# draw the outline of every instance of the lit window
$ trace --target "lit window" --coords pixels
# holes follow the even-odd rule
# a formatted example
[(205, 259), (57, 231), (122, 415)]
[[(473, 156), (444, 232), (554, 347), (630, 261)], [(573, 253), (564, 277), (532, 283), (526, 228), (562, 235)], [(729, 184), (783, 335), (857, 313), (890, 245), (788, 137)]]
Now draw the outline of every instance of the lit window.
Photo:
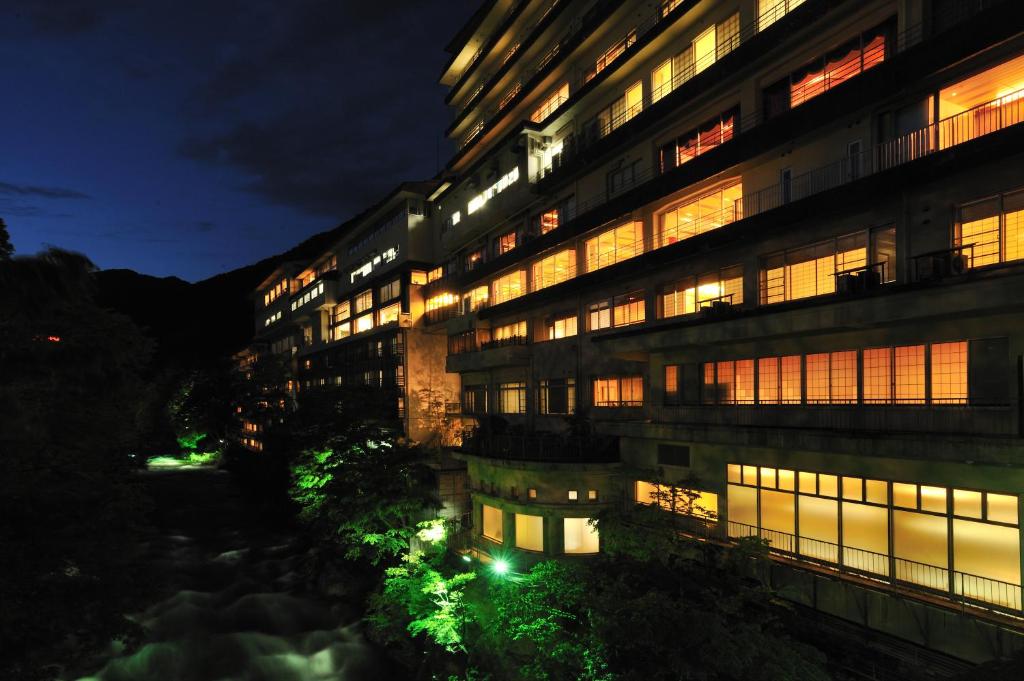
[(398, 297), (401, 295), (401, 281), (397, 279), (383, 286), (379, 290), (379, 299), (381, 303), (386, 302)]
[(568, 493), (568, 500), (571, 501), (578, 501), (578, 490), (569, 490)]
[(643, 407), (643, 378), (639, 376), (627, 376), (625, 377), (599, 378), (593, 380), (593, 407)]
[(643, 235), (643, 222), (635, 221), (606, 231), (585, 241), (586, 267), (588, 272), (631, 258), (644, 252)]
[(517, 247), (517, 232), (514, 230), (498, 237), (496, 243), (496, 249), (497, 255), (501, 255), (510, 251)]
[(535, 500), (537, 499), (537, 492), (536, 488), (528, 488), (527, 493), (527, 495), (528, 499)]
[(636, 32), (634, 29), (623, 39), (614, 44), (597, 59), (594, 68), (588, 69), (584, 76), (584, 82), (588, 82), (615, 60), (629, 47), (635, 43), (636, 39)]
[(401, 308), (400, 303), (395, 303), (383, 308), (378, 311), (378, 325), (382, 326), (391, 323), (398, 322), (400, 316)]
[(361, 316), (355, 319), (355, 333), (360, 333), (371, 330), (374, 326), (373, 318), (373, 314), (372, 313)]
[(588, 490), (588, 501), (598, 501), (598, 491), (596, 490)]
[(558, 209), (554, 209), (542, 213), (540, 217), (540, 228), (541, 234), (545, 234), (557, 228), (560, 224), (559, 220), (560, 214)]
[(540, 104), (531, 116), (531, 120), (535, 123), (541, 123), (546, 119), (568, 99), (569, 95), (569, 84), (567, 82), (562, 84)]
[(590, 518), (564, 518), (564, 550), (566, 554), (590, 554), (599, 552), (599, 540), (597, 528), (590, 524)]
[(1024, 258), (1024, 191), (1017, 191), (963, 206), (958, 211), (956, 243), (966, 257), (970, 268), (1018, 260)]
[(894, 386), (896, 403), (903, 404), (922, 404), (925, 400), (925, 346), (907, 346), (894, 348), (894, 361), (895, 377)]
[(576, 276), (575, 267), (576, 253), (574, 249), (567, 249), (548, 256), (534, 263), (532, 267), (533, 283), (533, 290), (536, 291), (568, 280)]
[(527, 292), (526, 281), (526, 270), (518, 270), (497, 278), (492, 281), (491, 288), (492, 293), (491, 298), (495, 306), (523, 295)]
[(656, 505), (667, 511), (713, 520), (718, 517), (718, 495), (714, 493), (641, 481), (636, 481), (635, 486), (635, 499), (637, 504), (650, 505)]
[(554, 340), (573, 336), (577, 335), (577, 315), (568, 315), (570, 316), (560, 317), (547, 321), (544, 327), (545, 333), (544, 340)]
[(602, 301), (588, 306), (588, 331), (594, 331), (606, 328), (619, 327), (645, 322), (645, 303), (642, 292), (634, 292), (616, 297), (609, 301)]
[(664, 370), (665, 377), (664, 400), (666, 405), (677, 405), (681, 403), (681, 394), (679, 388), (679, 365), (665, 365)]
[(737, 183), (686, 201), (655, 217), (656, 232), (655, 239), (658, 247), (663, 247), (719, 228), (733, 222), (741, 217), (739, 208), (742, 197), (742, 185)]
[(540, 552), (544, 550), (544, 542), (543, 517), (516, 513), (515, 515), (516, 547), (524, 550)]
[(527, 324), (525, 320), (520, 321), (495, 327), (491, 334), (492, 341), (526, 340), (527, 334)]
[(867, 263), (867, 233), (863, 232), (765, 257), (763, 261), (760, 284), (761, 292), (761, 304), (769, 304), (834, 293), (836, 289), (836, 274), (865, 267)]
[(935, 344), (931, 345), (931, 402), (939, 404), (962, 404), (967, 402), (968, 393), (967, 350), (967, 341)]
[(489, 288), (485, 285), (474, 288), (462, 296), (464, 306), (468, 306), (466, 312), (472, 312), (487, 306), (489, 294)]
[(484, 537), (500, 544), (503, 540), (503, 519), (501, 509), (496, 508), (485, 504), (482, 508), (483, 524), (482, 533)]
[(505, 414), (526, 414), (526, 386), (525, 382), (511, 382), (509, 383), (499, 383), (497, 389), (497, 399), (498, 413)]
[(412, 270), (410, 273), (410, 283), (413, 285), (425, 285), (427, 282), (427, 272), (420, 270)]
[(758, 0), (758, 30), (762, 31), (798, 6), (802, 4), (805, 0)]
[[(660, 149), (660, 172), (664, 172), (690, 161), (732, 139), (735, 131), (735, 126), (739, 111), (737, 107), (707, 121), (698, 127), (682, 135)], [(732, 200), (736, 201), (741, 194), (734, 190)]]
[(699, 276), (699, 278), (689, 277), (684, 278), (664, 287), (659, 297), (661, 316), (665, 318), (694, 313), (719, 301), (732, 305), (740, 305), (743, 301), (743, 279), (742, 266), (735, 266)]
[(359, 314), (373, 307), (373, 297), (371, 289), (358, 294), (355, 298), (355, 313)]
[(632, 119), (642, 111), (643, 105), (642, 82), (636, 82), (627, 89), (623, 95), (599, 113), (594, 120), (595, 129), (598, 136), (603, 137)]
[(431, 270), (427, 274), (427, 282), (429, 283), (437, 280), (443, 277), (443, 266), (439, 266)]

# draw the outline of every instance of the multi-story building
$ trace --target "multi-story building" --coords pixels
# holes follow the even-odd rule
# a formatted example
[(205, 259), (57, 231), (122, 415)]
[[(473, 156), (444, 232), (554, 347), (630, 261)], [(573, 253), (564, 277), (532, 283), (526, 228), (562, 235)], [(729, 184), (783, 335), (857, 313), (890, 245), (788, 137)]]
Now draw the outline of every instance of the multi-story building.
[[(479, 426), (463, 447), (472, 490), (476, 551), (519, 559), (598, 552), (601, 539), (586, 521), (607, 503), (661, 503), (690, 520), (694, 532), (723, 543), (754, 535), (767, 540), (776, 562), (771, 577), (808, 606), (971, 660), (1020, 648), (1024, 446), (1024, 287), (1024, 28), (1017, 3), (992, 0), (493, 0), (485, 3), (449, 45), (452, 57), (441, 78), (456, 116), (446, 134), (459, 145), (432, 198), (440, 271), (424, 292), (428, 328), (445, 328), (448, 370), (461, 376), (461, 412)], [(678, 489), (676, 504), (658, 491)]]
[[(434, 267), (436, 240), (431, 229), (429, 194), (437, 188), (437, 182), (407, 182), (343, 227), (340, 240), (312, 262), (284, 265), (267, 278), (256, 292), (256, 341), (262, 352), (281, 358), (289, 374), (289, 390), (299, 402), (327, 386), (342, 386), (357, 393), (364, 414), (416, 441), (441, 447), (453, 444), (449, 438), (457, 436), (458, 376), (446, 373), (444, 364), (447, 342), (443, 329), (426, 330), (423, 290), (431, 277), (439, 276)], [(432, 462), (439, 473), (440, 495), (450, 514), (457, 514), (464, 495), (465, 465), (446, 456)], [(243, 437), (257, 441), (256, 427), (243, 423)]]

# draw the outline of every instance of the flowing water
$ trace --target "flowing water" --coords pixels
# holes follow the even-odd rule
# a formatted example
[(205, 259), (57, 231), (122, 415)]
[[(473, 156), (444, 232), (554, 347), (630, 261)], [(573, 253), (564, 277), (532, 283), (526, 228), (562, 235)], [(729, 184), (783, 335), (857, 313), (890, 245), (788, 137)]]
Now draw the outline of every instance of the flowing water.
[(269, 525), (243, 501), (228, 474), (208, 468), (184, 468), (144, 472), (156, 505), (154, 524), (157, 530), (146, 545), (145, 564), (159, 581), (152, 589), (161, 598), (132, 617), (147, 631), (142, 645), (128, 654), (113, 645), (107, 659), (89, 679), (108, 681), (350, 681), (395, 677), (391, 667), (361, 636), (358, 607), (330, 606), (324, 600), (305, 592), (297, 571), (303, 554), (286, 527)]

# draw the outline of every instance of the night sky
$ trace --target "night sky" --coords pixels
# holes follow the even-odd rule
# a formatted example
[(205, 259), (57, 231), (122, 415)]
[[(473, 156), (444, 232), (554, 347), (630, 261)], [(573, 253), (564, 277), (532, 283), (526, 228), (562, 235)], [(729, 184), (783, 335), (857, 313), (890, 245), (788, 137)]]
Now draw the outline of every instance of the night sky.
[(158, 276), (174, 275), (193, 282), (288, 249), (310, 235), (331, 228), (381, 198), (400, 181), (430, 178), (453, 151), (442, 135), (450, 119), (437, 78), (448, 57), (444, 46), (480, 4), (480, 0), (0, 0), (0, 77), (6, 95), (0, 104), (0, 217), (6, 219), (17, 253), (29, 254), (48, 244), (83, 252), (102, 268), (128, 268)]

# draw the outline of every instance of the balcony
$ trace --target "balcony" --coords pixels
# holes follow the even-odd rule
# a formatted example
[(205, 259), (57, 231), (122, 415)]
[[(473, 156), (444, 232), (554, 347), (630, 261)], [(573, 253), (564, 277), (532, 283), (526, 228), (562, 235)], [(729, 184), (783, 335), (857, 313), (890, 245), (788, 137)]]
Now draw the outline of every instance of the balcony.
[(469, 455), (487, 458), (520, 461), (555, 463), (614, 463), (619, 461), (618, 438), (602, 436), (582, 436), (540, 432), (528, 434), (510, 433), (488, 433), (478, 428), (464, 432), (460, 451)]
[(296, 319), (310, 316), (313, 312), (330, 307), (337, 303), (339, 287), (339, 276), (336, 270), (325, 274), (309, 283), (290, 297), (290, 308), (292, 316)]
[(458, 354), (448, 354), (446, 363), (448, 372), (458, 373), (510, 366), (523, 365), (530, 361), (530, 353), (527, 336), (513, 336), (508, 338), (482, 341), (478, 338), (473, 347), (478, 348), (474, 351), (472, 347), (468, 347), (462, 352)]
[(705, 521), (690, 517), (679, 517), (678, 522), (682, 532), (702, 539), (725, 543), (734, 543), (745, 538), (757, 538), (765, 541), (770, 556), (791, 564), (800, 564), (877, 587), (886, 587), (927, 598), (944, 600), (960, 609), (969, 605), (1019, 616), (1023, 615), (1021, 585), (934, 565), (821, 540), (732, 521), (723, 522)]
[(846, 406), (826, 405), (817, 406), (797, 405), (695, 405), (654, 407), (651, 416), (654, 423), (733, 428), (738, 427), (776, 429), (783, 425), (787, 430), (800, 429), (840, 432), (860, 431), (866, 433), (874, 432), (990, 436), (1014, 436), (1017, 432), (1016, 421), (1010, 407), (1005, 405), (983, 406), (953, 405), (932, 406), (920, 405), (880, 405), (862, 404)]

